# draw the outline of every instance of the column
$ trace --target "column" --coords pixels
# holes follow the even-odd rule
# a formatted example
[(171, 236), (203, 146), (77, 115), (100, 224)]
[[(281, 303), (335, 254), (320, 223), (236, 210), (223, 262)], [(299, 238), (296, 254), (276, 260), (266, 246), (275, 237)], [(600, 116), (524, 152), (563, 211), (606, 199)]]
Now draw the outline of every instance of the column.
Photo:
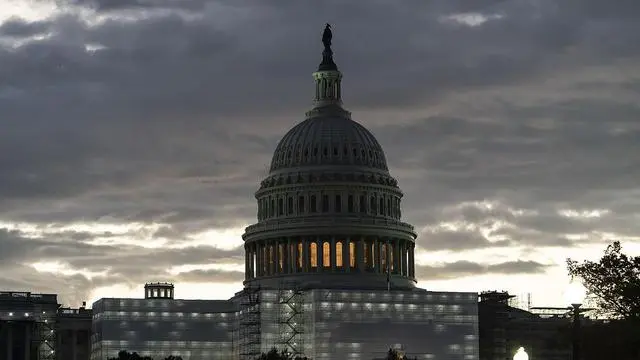
[(322, 271), (323, 263), (322, 265), (323, 253), (322, 239), (318, 236), (316, 238), (316, 247), (317, 251), (316, 252), (317, 258), (316, 260), (317, 266), (316, 270), (319, 271), (317, 272)]
[(408, 258), (409, 262), (408, 266), (409, 270), (409, 276), (413, 278), (415, 277), (414, 257), (414, 245), (412, 242), (409, 246), (409, 254)]
[(264, 241), (259, 241), (261, 242), (257, 244), (258, 248), (259, 275), (264, 277), (265, 273), (265, 258), (264, 254), (265, 250)]
[(245, 253), (245, 280), (248, 280), (250, 277), (250, 270), (249, 266), (250, 254), (249, 247), (246, 243), (244, 247)]
[[(332, 236), (330, 246), (331, 247), (330, 258), (331, 271), (335, 273), (336, 268), (337, 252), (335, 236)], [(341, 251), (343, 256), (345, 254)], [(343, 265), (344, 263), (344, 256), (343, 258)]]
[(13, 359), (13, 342), (12, 331), (13, 331), (11, 323), (5, 323), (7, 327), (7, 334), (6, 338), (7, 350), (6, 356), (7, 354), (7, 359)]
[(293, 238), (292, 245), (292, 249), (291, 247), (290, 251), (292, 255), (291, 268), (291, 272), (293, 273), (297, 273), (298, 271), (298, 247), (299, 239), (297, 238)]
[(72, 359), (70, 360), (77, 360), (77, 330), (72, 330)]
[(24, 337), (25, 335), (24, 345), (25, 349), (24, 354), (24, 358), (30, 360), (31, 358), (30, 354), (31, 352), (31, 333), (32, 327), (34, 323), (30, 323), (25, 325), (25, 332)]
[(386, 255), (387, 267), (386, 271), (390, 273), (392, 273), (392, 264), (395, 265), (395, 262), (393, 258), (395, 251), (392, 251), (390, 240), (387, 236), (385, 239), (385, 247)]
[(303, 257), (302, 256), (303, 265), (303, 272), (309, 272), (310, 270), (310, 263), (309, 258), (310, 260), (310, 254), (309, 247), (310, 243), (309, 238), (306, 237), (302, 239)]
[(351, 239), (350, 237), (346, 237), (346, 239), (343, 243), (343, 263), (344, 271), (348, 273), (350, 272), (351, 268), (351, 255), (350, 251), (351, 249), (350, 242), (351, 244)]
[(278, 238), (277, 238), (273, 241), (274, 255), (273, 257), (274, 261), (273, 268), (274, 270), (272, 274), (276, 275), (280, 274), (280, 242)]
[[(290, 273), (294, 273), (295, 271), (294, 265), (297, 258), (294, 253), (292, 249), (292, 243), (291, 238), (289, 235), (286, 242), (287, 246), (286, 251), (288, 260), (287, 265), (287, 272)], [(297, 206), (297, 202), (294, 201), (294, 206)]]
[(375, 253), (376, 268), (375, 271), (377, 273), (381, 273), (382, 271), (381, 267), (382, 263), (381, 258), (381, 253), (382, 243), (378, 237), (375, 237), (374, 241)]
[(402, 246), (402, 268), (403, 274), (404, 276), (408, 276), (408, 256), (407, 241), (403, 239)]
[(393, 239), (393, 265), (394, 263), (393, 269), (393, 273), (396, 274), (400, 274), (401, 265), (400, 258), (400, 239)]
[(366, 265), (364, 261), (364, 253), (366, 245), (364, 236), (361, 236), (359, 241), (358, 244), (356, 253), (357, 259), (357, 263), (356, 265), (359, 270), (359, 272), (365, 272), (366, 270)]

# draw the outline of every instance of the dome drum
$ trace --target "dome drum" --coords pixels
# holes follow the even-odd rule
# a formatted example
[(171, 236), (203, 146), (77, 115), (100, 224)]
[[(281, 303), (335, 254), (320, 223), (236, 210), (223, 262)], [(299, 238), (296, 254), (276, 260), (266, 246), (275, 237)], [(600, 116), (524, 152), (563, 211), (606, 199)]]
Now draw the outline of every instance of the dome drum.
[[(387, 284), (393, 278), (395, 287), (411, 288), (415, 286), (414, 250), (415, 244), (411, 238), (356, 235), (355, 236), (318, 235), (320, 236), (298, 236), (278, 237), (245, 243), (246, 258), (245, 267), (246, 277), (245, 284), (257, 283), (265, 286), (263, 280), (271, 280), (275, 279), (279, 282), (323, 282), (323, 286), (344, 287), (350, 284), (360, 286), (367, 285), (361, 282), (366, 278), (356, 276), (367, 274), (366, 279), (372, 280), (368, 286), (377, 287)], [(347, 274), (351, 277), (340, 276)]]

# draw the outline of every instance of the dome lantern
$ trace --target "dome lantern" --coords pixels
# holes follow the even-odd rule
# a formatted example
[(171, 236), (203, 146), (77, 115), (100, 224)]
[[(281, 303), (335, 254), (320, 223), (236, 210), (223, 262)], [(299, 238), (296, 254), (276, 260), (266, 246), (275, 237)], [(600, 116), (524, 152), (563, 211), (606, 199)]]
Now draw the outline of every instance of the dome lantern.
[(315, 97), (314, 101), (315, 107), (320, 107), (330, 105), (336, 105), (340, 106), (342, 104), (341, 95), (341, 81), (342, 75), (333, 59), (333, 52), (331, 48), (332, 34), (330, 24), (326, 24), (322, 39), (324, 46), (322, 61), (319, 66), (317, 71), (313, 73), (316, 85), (315, 90)]

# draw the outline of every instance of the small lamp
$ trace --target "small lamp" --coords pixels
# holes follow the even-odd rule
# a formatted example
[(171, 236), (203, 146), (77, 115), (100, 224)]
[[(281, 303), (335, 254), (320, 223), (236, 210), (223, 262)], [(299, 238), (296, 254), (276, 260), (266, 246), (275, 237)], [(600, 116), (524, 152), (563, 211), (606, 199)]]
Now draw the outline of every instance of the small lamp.
[(513, 357), (513, 360), (529, 360), (529, 357), (527, 353), (524, 348), (525, 347), (520, 347), (517, 351)]

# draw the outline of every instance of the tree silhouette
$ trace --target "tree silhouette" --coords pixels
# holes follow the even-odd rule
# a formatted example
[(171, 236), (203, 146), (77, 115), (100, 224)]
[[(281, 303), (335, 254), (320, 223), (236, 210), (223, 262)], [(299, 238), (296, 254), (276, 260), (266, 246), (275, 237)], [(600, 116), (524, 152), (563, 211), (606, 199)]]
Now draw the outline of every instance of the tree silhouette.
[(256, 360), (312, 360), (306, 357), (294, 356), (289, 353), (285, 350), (278, 351), (274, 346), (270, 351), (266, 353), (262, 353)]
[(585, 360), (607, 358), (623, 360), (640, 358), (640, 256), (630, 257), (621, 252), (621, 243), (617, 241), (608, 246), (599, 262), (586, 261), (579, 263), (570, 259), (566, 260), (570, 276), (580, 278), (589, 295), (593, 297), (600, 313), (612, 320), (607, 322), (599, 322), (591, 326), (583, 328), (581, 336), (584, 349)]
[(109, 358), (108, 360), (154, 360), (150, 357), (146, 356), (143, 357), (138, 354), (135, 352), (130, 353), (127, 351), (123, 350), (119, 352), (117, 357), (113, 358)]
[[(107, 360), (153, 360), (153, 358), (146, 356), (143, 357), (138, 354), (135, 352), (130, 353), (125, 350), (123, 350), (119, 352), (117, 357), (110, 358)], [(164, 358), (164, 360), (184, 360), (179, 356), (170, 355), (170, 356)]]
[(390, 348), (385, 359), (388, 360), (411, 360), (405, 355), (401, 355), (396, 349)]
[(600, 262), (585, 261), (581, 264), (568, 258), (567, 263), (568, 271), (571, 276), (580, 278), (589, 295), (593, 296), (596, 303), (601, 313), (611, 318), (640, 320), (640, 256), (630, 257), (622, 253), (620, 242), (616, 242), (608, 246)]

